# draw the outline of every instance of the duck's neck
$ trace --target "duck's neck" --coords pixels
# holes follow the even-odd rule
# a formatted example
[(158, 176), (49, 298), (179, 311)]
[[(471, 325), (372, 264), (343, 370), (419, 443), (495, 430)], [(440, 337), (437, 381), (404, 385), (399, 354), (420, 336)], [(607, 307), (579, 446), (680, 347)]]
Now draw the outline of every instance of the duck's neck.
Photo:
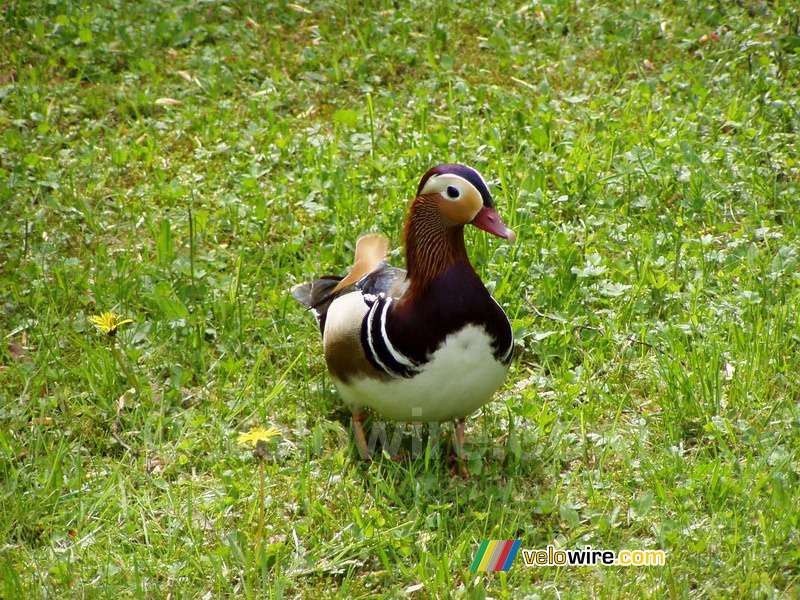
[(412, 298), (420, 298), (432, 282), (454, 264), (462, 261), (471, 267), (466, 251), (464, 242), (463, 225), (454, 225), (446, 220), (435, 206), (433, 197), (420, 196), (412, 202), (405, 226), (405, 240), (407, 267), (409, 282), (408, 296)]

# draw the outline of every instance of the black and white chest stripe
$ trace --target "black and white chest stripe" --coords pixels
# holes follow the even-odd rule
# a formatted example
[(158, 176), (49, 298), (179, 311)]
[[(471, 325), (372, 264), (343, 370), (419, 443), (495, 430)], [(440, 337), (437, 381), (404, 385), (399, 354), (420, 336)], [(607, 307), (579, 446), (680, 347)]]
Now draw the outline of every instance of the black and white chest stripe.
[[(393, 299), (382, 294), (364, 294), (363, 298), (366, 304), (370, 307), (362, 322), (361, 331), (361, 343), (367, 358), (373, 366), (391, 376), (409, 378), (419, 373), (426, 363), (421, 363), (407, 356), (394, 346), (389, 338), (386, 328), (387, 315)], [(508, 348), (496, 350), (495, 357), (501, 364), (508, 365), (513, 355), (513, 331)]]
[(419, 373), (422, 365), (408, 357), (395, 348), (389, 339), (386, 329), (386, 320), (388, 311), (393, 299), (384, 295), (363, 294), (364, 302), (370, 307), (362, 322), (361, 333), (361, 342), (367, 359), (378, 369), (390, 375), (409, 378)]

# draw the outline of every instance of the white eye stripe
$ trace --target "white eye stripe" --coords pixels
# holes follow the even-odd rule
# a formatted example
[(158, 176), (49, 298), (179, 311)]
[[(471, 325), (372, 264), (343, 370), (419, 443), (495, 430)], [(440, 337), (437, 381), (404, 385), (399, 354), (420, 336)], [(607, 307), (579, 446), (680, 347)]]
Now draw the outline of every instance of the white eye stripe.
[[(480, 197), (480, 193), (474, 185), (466, 179), (454, 174), (448, 173), (443, 174), (437, 174), (430, 177), (420, 192), (420, 195), (436, 194), (437, 193), (447, 200), (457, 200), (468, 194), (470, 190)], [(458, 191), (458, 196), (451, 196), (446, 192), (452, 187)]]

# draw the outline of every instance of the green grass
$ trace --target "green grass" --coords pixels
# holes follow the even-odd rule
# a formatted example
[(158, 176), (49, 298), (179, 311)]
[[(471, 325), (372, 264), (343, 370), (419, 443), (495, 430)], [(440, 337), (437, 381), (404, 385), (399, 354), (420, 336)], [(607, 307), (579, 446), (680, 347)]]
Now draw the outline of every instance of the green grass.
[[(800, 594), (800, 272), (798, 266), (800, 175), (800, 19), (791, 2), (642, 2), (624, 11), (612, 2), (453, 3), (435, 2), (87, 2), (11, 0), (0, 8), (0, 571), (1, 597), (361, 597), (794, 597)], [(361, 462), (347, 432), (347, 420), (327, 375), (314, 320), (287, 295), (291, 286), (323, 273), (346, 271), (359, 233), (382, 230), (397, 245), (407, 203), (425, 169), (444, 160), (474, 164), (493, 184), (499, 211), (520, 236), (513, 248), (476, 230), (468, 232), (468, 248), (476, 267), (513, 320), (519, 345), (505, 389), (468, 423), (471, 479), (454, 478), (445, 459), (450, 431), (424, 456)], [(509, 573), (468, 572), (481, 539), (522, 539), (522, 548), (664, 549), (665, 567), (525, 568), (520, 555)], [(235, 438), (256, 424), (280, 429), (260, 464)], [(87, 317), (109, 309), (133, 319), (112, 342), (95, 331)], [(114, 343), (131, 376), (126, 376), (111, 350)]]

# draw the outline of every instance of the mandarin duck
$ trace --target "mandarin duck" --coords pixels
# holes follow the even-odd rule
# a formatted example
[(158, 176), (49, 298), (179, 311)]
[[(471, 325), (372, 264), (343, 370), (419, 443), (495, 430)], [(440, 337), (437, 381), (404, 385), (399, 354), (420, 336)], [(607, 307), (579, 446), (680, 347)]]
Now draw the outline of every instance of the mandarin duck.
[(407, 270), (391, 266), (384, 260), (390, 247), (385, 237), (375, 234), (364, 235), (357, 241), (353, 268), (346, 277), (330, 276), (296, 286), (292, 291), (294, 298), (314, 312), (322, 334), (325, 358), (335, 387), (352, 414), (356, 441), (362, 457), (370, 457), (363, 428), (366, 407), (393, 421), (433, 423), (454, 420), (458, 455), (463, 460), (464, 418), (488, 402), (501, 385), (507, 373), (513, 353), (513, 332), (506, 314), (485, 287), (468, 259), (464, 239), (464, 226), (470, 224), (513, 243), (517, 236), (499, 217), (486, 182), (474, 168), (456, 164), (442, 164), (429, 169), (421, 178), (415, 199), (410, 204), (404, 230)]

